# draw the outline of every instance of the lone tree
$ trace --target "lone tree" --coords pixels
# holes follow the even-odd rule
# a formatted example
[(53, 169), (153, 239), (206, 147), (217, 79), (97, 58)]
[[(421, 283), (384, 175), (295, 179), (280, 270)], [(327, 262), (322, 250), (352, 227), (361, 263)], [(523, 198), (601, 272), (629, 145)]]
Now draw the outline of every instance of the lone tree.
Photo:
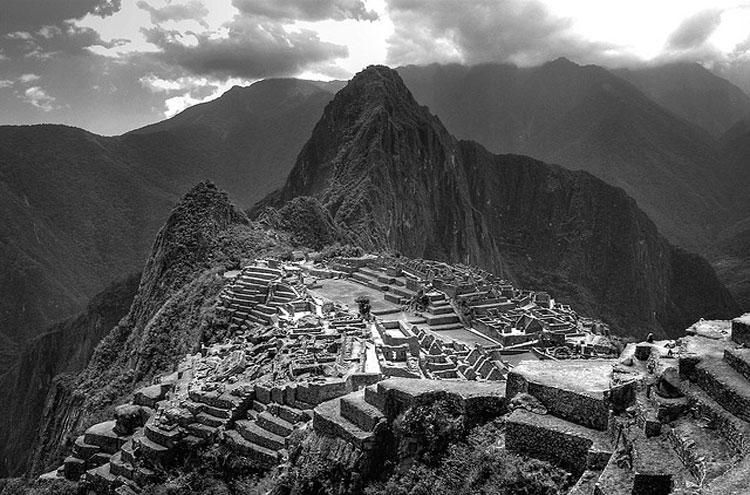
[(371, 307), (369, 298), (365, 296), (358, 296), (355, 300), (359, 307), (359, 312), (361, 316), (365, 319), (369, 320), (370, 316)]

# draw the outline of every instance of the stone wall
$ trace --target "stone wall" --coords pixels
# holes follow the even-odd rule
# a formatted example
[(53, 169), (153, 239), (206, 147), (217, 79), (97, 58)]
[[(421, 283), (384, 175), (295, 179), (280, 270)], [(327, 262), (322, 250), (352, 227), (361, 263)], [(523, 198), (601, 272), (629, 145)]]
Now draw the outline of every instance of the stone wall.
[(732, 325), (731, 337), (734, 342), (750, 346), (750, 313), (748, 313), (731, 321)]
[(513, 451), (526, 453), (535, 457), (558, 460), (564, 468), (569, 470), (579, 476), (587, 467), (587, 458), (591, 442), (584, 438), (573, 435), (569, 435), (549, 429), (539, 428), (523, 423), (514, 423), (506, 429), (505, 439), (507, 448)]
[(507, 395), (509, 399), (519, 393), (526, 392), (540, 400), (551, 414), (584, 426), (603, 431), (607, 429), (609, 413), (609, 403), (604, 397), (596, 398), (561, 389), (528, 382), (522, 375), (511, 371), (507, 378)]

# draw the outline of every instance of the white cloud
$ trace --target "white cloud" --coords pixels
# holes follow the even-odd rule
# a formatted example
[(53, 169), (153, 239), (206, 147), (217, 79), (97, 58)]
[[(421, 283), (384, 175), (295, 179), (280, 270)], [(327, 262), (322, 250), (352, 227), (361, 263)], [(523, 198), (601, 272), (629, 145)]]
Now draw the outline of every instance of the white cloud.
[(23, 94), (23, 100), (37, 108), (38, 108), (45, 112), (49, 112), (58, 108), (59, 108), (55, 103), (55, 98), (51, 96), (42, 88), (38, 86), (34, 86), (25, 90)]
[(40, 79), (40, 75), (34, 74), (28, 73), (30, 74), (23, 74), (19, 79), (20, 82), (25, 84), (36, 81)]

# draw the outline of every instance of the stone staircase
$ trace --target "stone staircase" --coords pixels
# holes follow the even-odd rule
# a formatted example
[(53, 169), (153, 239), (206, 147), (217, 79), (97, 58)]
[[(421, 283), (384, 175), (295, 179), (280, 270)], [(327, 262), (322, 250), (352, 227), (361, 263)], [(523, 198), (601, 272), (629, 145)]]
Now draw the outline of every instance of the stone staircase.
[[(686, 337), (685, 352), (680, 360), (680, 374), (683, 379), (682, 386), (692, 417), (687, 417), (670, 431), (676, 449), (681, 453), (686, 465), (696, 477), (707, 486), (703, 493), (719, 495), (742, 493), (750, 486), (750, 469), (740, 469), (744, 465), (750, 463), (750, 385), (750, 349), (739, 348), (734, 341), (717, 341), (699, 336)], [(723, 468), (736, 462), (736, 458), (744, 458), (735, 469), (727, 470)], [(699, 345), (710, 350), (696, 355), (692, 351)], [(743, 486), (743, 491), (736, 491), (736, 486)]]
[(362, 390), (347, 395), (321, 404), (315, 408), (313, 416), (313, 428), (317, 431), (335, 437), (342, 438), (362, 450), (368, 450), (374, 446), (377, 427), (384, 421), (385, 417), (381, 410), (383, 399), (376, 385), (371, 385)]
[[(230, 329), (244, 329), (248, 323), (268, 324), (273, 316), (277, 312), (279, 303), (284, 304), (294, 299), (295, 293), (292, 288), (285, 284), (277, 284), (283, 274), (281, 270), (259, 265), (253, 265), (244, 268), (236, 279), (222, 290), (220, 310), (228, 314), (230, 318)], [(274, 305), (266, 305), (270, 287), (276, 285), (279, 292), (277, 297), (276, 291), (270, 302)]]
[(427, 294), (430, 302), (427, 308), (428, 313), (425, 317), (429, 329), (436, 332), (450, 330), (463, 329), (464, 325), (461, 323), (460, 318), (453, 308), (443, 292), (432, 292)]
[(255, 400), (245, 419), (237, 420), (234, 425), (234, 429), (225, 432), (226, 443), (235, 451), (253, 459), (265, 466), (272, 466), (278, 464), (287, 458), (287, 440), (295, 429), (309, 420), (311, 416), (309, 411), (301, 410), (284, 404), (274, 403), (265, 403)]
[[(364, 266), (358, 269), (350, 275), (350, 280), (365, 286), (385, 293), (383, 298), (387, 301), (400, 306), (408, 303), (416, 294), (416, 293), (406, 287), (406, 278), (397, 270), (398, 275), (393, 274), (389, 275), (385, 270), (375, 267)], [(384, 311), (379, 314), (372, 312), (378, 316), (382, 316), (389, 313)]]

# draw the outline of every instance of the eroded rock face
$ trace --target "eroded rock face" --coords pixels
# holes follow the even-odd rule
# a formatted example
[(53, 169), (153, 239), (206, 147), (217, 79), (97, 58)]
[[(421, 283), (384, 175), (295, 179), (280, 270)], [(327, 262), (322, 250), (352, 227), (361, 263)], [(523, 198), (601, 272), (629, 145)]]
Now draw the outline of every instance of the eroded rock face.
[(426, 108), (418, 105), (395, 71), (378, 65), (360, 72), (331, 102), (299, 156), (285, 186), (262, 204), (280, 206), (298, 196), (316, 197), (330, 213), (335, 224), (345, 228), (352, 239), (366, 248), (395, 249), (411, 257), (473, 263), (527, 287), (545, 286), (563, 302), (574, 304), (579, 310), (602, 316), (616, 331), (676, 334), (703, 315), (730, 316), (737, 307), (706, 261), (670, 245), (632, 199), (623, 192), (586, 173), (574, 172), (521, 156), (491, 154), (475, 143), (456, 140)]

